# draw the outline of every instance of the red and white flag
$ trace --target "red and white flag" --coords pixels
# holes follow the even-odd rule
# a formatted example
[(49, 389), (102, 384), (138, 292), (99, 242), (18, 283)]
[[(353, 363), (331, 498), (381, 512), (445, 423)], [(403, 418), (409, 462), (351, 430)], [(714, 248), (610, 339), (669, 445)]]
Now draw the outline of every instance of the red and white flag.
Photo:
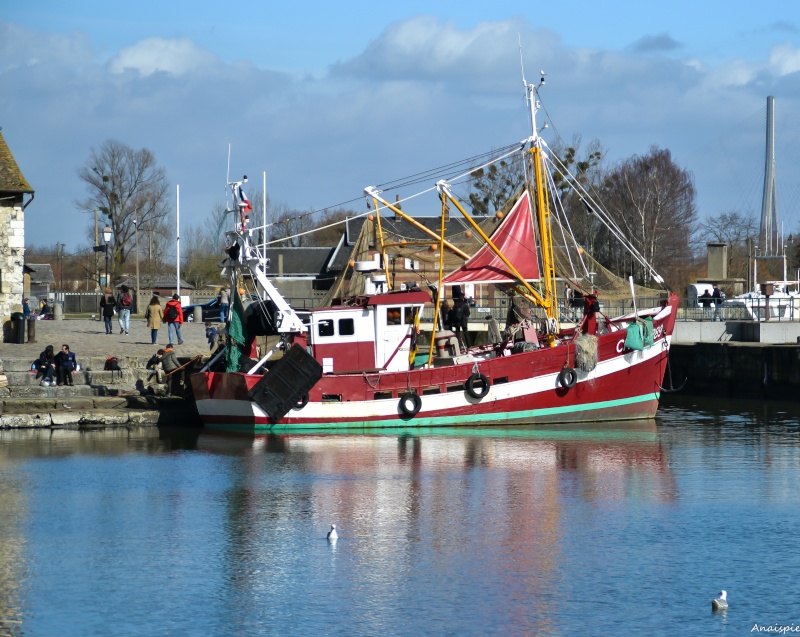
[(235, 193), (236, 191), (237, 205), (246, 213), (250, 213), (252, 210), (252, 206), (246, 196), (240, 183), (236, 188)]

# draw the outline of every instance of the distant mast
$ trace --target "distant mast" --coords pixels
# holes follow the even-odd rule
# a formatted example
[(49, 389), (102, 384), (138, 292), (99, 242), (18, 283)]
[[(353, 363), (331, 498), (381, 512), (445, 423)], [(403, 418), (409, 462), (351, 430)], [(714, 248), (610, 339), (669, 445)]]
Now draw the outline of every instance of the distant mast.
[(775, 178), (774, 114), (774, 113), (774, 96), (767, 96), (766, 153), (766, 158), (761, 220), (759, 235), (759, 240), (763, 246), (762, 255), (776, 255), (780, 253), (781, 245), (779, 238), (780, 232), (778, 223), (777, 204), (777, 196)]

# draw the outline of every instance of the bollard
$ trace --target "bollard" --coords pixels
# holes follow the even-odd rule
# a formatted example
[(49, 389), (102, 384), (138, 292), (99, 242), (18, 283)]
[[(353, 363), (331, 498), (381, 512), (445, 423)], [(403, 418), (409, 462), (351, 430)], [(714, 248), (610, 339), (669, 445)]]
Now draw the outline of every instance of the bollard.
[(54, 320), (63, 320), (63, 302), (56, 301), (54, 304), (54, 312), (53, 316)]
[(21, 344), (25, 344), (25, 329), (24, 314), (21, 312), (15, 312), (11, 314), (11, 319), (13, 326), (13, 330), (12, 343)]
[(31, 317), (27, 319), (27, 328), (28, 338), (27, 343), (36, 343), (35, 334), (35, 330), (36, 322), (35, 318)]
[(199, 306), (195, 306), (193, 309), (193, 321), (196, 323), (202, 323), (202, 308)]

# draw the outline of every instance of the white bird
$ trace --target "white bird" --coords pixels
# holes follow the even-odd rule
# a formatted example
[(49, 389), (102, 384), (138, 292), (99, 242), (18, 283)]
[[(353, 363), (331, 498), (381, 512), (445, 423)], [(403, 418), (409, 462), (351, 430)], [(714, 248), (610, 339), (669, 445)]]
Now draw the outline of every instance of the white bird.
[(338, 539), (338, 535), (336, 529), (336, 525), (332, 524), (330, 530), (327, 535), (327, 539), (330, 540), (334, 540)]
[(721, 590), (718, 598), (713, 599), (711, 603), (713, 610), (727, 610), (728, 606), (727, 597), (727, 593), (725, 590)]

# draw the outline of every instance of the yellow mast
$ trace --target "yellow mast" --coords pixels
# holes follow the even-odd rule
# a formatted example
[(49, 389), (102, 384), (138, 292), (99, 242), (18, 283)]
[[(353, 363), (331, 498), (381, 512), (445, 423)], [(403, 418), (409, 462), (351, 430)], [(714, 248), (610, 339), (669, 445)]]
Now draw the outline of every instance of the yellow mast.
[(551, 219), (551, 215), (544, 185), (543, 170), (541, 159), (542, 150), (540, 146), (536, 145), (531, 150), (533, 156), (536, 198), (537, 219), (541, 246), (543, 272), (541, 273), (544, 290), (545, 301), (542, 305), (546, 311), (548, 318), (558, 319), (554, 261)]

